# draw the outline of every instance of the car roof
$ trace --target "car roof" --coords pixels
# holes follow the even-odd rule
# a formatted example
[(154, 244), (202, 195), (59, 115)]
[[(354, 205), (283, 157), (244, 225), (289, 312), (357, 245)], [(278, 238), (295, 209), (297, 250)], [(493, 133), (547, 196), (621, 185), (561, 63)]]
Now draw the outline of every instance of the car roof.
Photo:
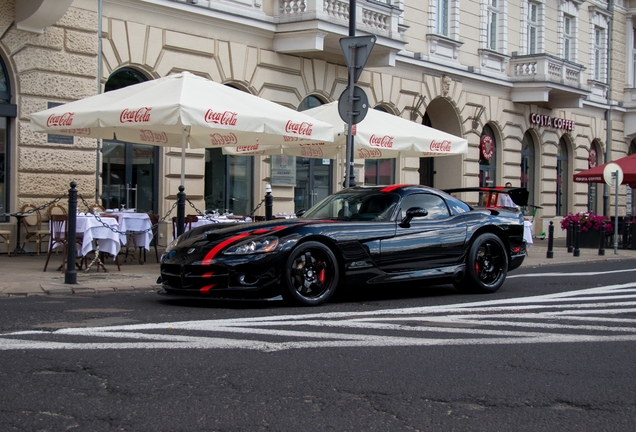
[(435, 194), (447, 195), (446, 193), (438, 189), (427, 186), (411, 184), (394, 184), (392, 185), (371, 185), (373, 186), (366, 185), (356, 186), (341, 190), (337, 193), (349, 193), (353, 192), (368, 193), (387, 193), (391, 192), (403, 195), (415, 190), (420, 191), (427, 191), (437, 193)]

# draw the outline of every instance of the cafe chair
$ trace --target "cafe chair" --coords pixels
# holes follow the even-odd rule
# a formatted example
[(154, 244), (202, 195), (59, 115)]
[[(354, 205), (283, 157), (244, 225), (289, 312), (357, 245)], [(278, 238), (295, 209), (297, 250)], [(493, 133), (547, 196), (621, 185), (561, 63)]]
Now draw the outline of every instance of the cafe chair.
[(42, 227), (42, 216), (40, 211), (32, 204), (24, 204), (20, 210), (21, 213), (25, 213), (31, 211), (28, 215), (22, 218), (21, 222), (24, 229), (24, 239), (22, 247), (23, 249), (28, 241), (35, 241), (37, 255), (41, 255), (41, 248), (42, 240), (46, 239), (50, 234), (49, 230)]
[(53, 204), (48, 207), (46, 212), (49, 220), (51, 219), (51, 215), (54, 214), (58, 214), (67, 215), (67, 211), (66, 208), (59, 204)]
[(10, 229), (0, 228), (0, 239), (3, 239), (5, 244), (6, 244), (7, 252), (8, 256), (11, 256), (10, 246), (11, 244), (10, 240), (11, 236), (11, 231)]
[[(68, 233), (67, 229), (68, 223), (68, 216), (65, 214), (57, 214), (53, 213), (50, 217), (49, 224), (49, 244), (46, 262), (45, 263), (44, 272), (46, 272), (50, 258), (53, 249), (61, 245), (62, 249), (63, 261), (60, 270), (65, 271), (68, 242)], [(82, 240), (76, 236), (76, 247), (82, 248)]]
[(102, 205), (98, 204), (93, 204), (92, 207), (92, 211), (94, 214), (98, 214), (105, 211), (105, 209)]
[[(192, 223), (198, 221), (198, 217), (195, 215), (186, 215), (184, 218), (184, 233), (192, 229)], [(177, 237), (177, 217), (173, 217), (172, 219), (173, 231), (173, 239)]]

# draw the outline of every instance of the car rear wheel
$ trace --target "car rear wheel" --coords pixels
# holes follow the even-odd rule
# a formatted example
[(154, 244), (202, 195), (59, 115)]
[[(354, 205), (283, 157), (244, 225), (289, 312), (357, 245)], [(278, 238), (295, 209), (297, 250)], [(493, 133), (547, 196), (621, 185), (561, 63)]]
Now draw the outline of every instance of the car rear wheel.
[(335, 292), (339, 282), (339, 269), (337, 259), (331, 250), (322, 243), (311, 241), (299, 245), (292, 251), (287, 261), (283, 281), (283, 298), (305, 305), (313, 306), (322, 304), (331, 298)]
[(493, 234), (486, 233), (479, 236), (473, 243), (470, 248), (466, 261), (466, 274), (462, 280), (452, 283), (456, 288), (462, 291), (478, 292), (483, 293), (492, 293), (498, 290), (503, 284), (507, 274), (508, 260), (505, 248), (501, 240)]

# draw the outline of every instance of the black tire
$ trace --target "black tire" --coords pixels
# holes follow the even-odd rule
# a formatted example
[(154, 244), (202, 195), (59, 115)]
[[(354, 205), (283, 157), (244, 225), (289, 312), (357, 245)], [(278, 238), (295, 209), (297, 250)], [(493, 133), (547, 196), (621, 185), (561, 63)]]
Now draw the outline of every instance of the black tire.
[(337, 288), (339, 280), (339, 268), (337, 259), (331, 250), (321, 242), (310, 241), (298, 245), (291, 253), (286, 263), (282, 280), (283, 298), (308, 306), (315, 306), (325, 303), (333, 296)]
[(463, 291), (483, 293), (493, 293), (499, 289), (503, 284), (507, 275), (508, 263), (508, 257), (504, 246), (501, 240), (494, 234), (485, 233), (478, 236), (470, 247), (466, 260), (466, 274), (462, 280), (453, 282), (453, 284), (458, 290)]

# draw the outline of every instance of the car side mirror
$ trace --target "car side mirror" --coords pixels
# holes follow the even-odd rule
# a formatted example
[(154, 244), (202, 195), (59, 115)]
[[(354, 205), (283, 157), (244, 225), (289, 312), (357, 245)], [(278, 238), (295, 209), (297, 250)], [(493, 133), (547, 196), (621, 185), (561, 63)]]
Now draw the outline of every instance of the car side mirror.
[(406, 212), (406, 216), (402, 220), (399, 225), (404, 228), (410, 227), (410, 223), (413, 218), (424, 217), (428, 215), (428, 210), (418, 207), (410, 207)]
[(301, 209), (299, 210), (294, 214), (298, 217), (301, 217), (306, 211), (306, 209)]

